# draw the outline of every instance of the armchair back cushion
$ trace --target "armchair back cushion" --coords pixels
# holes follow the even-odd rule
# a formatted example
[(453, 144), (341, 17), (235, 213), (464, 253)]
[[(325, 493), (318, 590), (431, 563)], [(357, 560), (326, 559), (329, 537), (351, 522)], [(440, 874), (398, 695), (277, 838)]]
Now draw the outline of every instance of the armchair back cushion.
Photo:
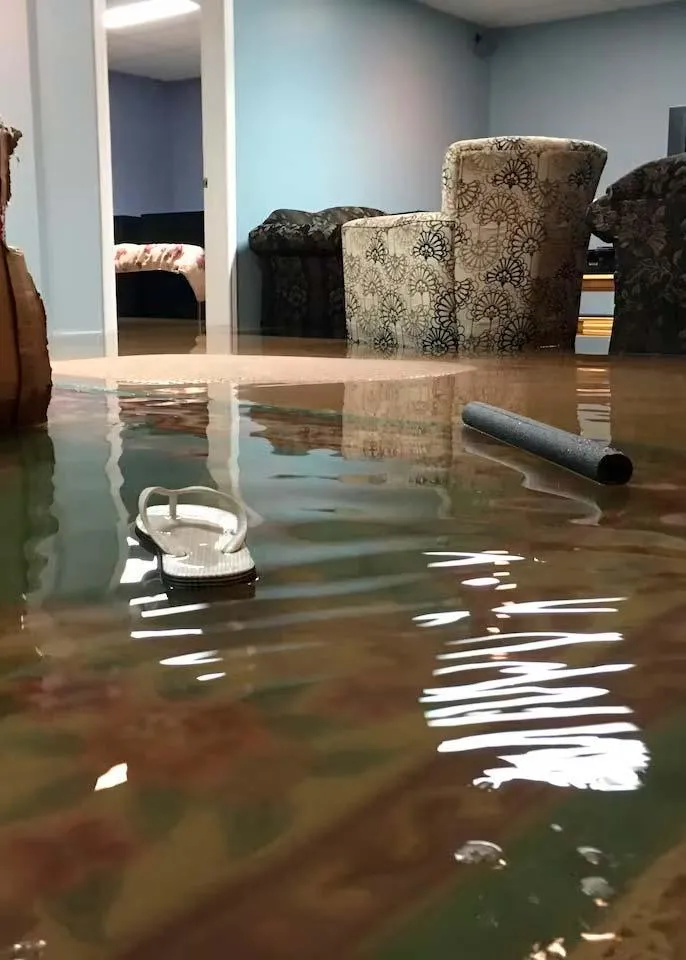
[(491, 351), (512, 352), (527, 345), (572, 347), (576, 333), (582, 279), (591, 232), (585, 218), (606, 162), (607, 150), (593, 143), (568, 139), (533, 137), (496, 137), (455, 143), (447, 150), (442, 173), (442, 211), (455, 218), (455, 294), (457, 319), (470, 346)]
[(686, 218), (686, 154), (679, 154), (648, 163), (627, 174), (607, 189), (607, 193), (592, 204), (588, 219), (592, 231), (603, 240), (615, 244), (615, 297), (614, 318), (610, 353), (686, 354)]

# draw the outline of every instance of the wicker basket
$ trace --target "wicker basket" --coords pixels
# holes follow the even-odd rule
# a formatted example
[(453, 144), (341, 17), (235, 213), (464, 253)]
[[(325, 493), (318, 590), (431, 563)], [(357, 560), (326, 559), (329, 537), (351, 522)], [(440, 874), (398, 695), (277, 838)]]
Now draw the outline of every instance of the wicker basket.
[(21, 136), (19, 132), (0, 123), (0, 431), (45, 423), (51, 392), (51, 371), (48, 353), (45, 310), (21, 252), (7, 246), (5, 232), (5, 215), (10, 196), (10, 159)]

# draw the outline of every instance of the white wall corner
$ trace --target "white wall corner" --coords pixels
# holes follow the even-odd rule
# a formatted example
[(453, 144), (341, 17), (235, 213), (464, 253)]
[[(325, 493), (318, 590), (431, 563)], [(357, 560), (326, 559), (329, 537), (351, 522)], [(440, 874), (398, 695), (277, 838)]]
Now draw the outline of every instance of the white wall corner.
[(237, 249), (236, 182), (236, 140), (234, 0), (202, 0), (202, 86), (203, 154), (205, 184), (204, 203), (206, 264), (206, 311), (207, 349), (209, 353), (231, 352), (237, 324), (237, 293), (236, 260)]
[(112, 160), (107, 38), (104, 23), (106, 0), (93, 0), (93, 26), (94, 72), (96, 99), (98, 146), (98, 160), (100, 180), (100, 205), (102, 240), (102, 266), (105, 350), (107, 356), (116, 356), (118, 352), (118, 326), (116, 292), (116, 280), (114, 266), (114, 212)]

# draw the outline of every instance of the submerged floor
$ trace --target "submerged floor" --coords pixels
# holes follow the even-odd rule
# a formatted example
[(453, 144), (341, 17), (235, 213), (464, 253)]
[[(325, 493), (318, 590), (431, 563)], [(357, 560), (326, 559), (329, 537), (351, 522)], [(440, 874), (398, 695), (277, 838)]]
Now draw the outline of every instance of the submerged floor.
[[(346, 958), (386, 960), (477, 956), (492, 959), (680, 956), (686, 870), (683, 808), (686, 791), (683, 622), (686, 615), (686, 424), (678, 414), (686, 394), (686, 368), (676, 360), (600, 363), (551, 356), (421, 369), (412, 376), (392, 362), (371, 380), (291, 385), (221, 382), (142, 387), (113, 372), (102, 385), (56, 388), (49, 429), (0, 447), (2, 584), (1, 621), (0, 946), (7, 956), (70, 960), (234, 956), (243, 960)], [(139, 490), (149, 484), (218, 486), (242, 495), (251, 513), (250, 547), (261, 574), (254, 593), (167, 595), (149, 558), (129, 536)], [(601, 489), (492, 442), (462, 434), (459, 409), (469, 399), (485, 400), (619, 446), (635, 459), (635, 481), (625, 490)]]

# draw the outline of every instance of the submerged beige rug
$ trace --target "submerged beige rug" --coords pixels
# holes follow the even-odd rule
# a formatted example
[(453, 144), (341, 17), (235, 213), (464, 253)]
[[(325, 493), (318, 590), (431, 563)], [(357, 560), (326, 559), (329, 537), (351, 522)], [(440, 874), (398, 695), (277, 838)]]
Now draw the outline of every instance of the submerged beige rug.
[(233, 355), (154, 355), (53, 361), (53, 376), (57, 385), (84, 383), (115, 387), (117, 382), (159, 384), (180, 383), (213, 383), (226, 382), (242, 384), (338, 383), (342, 382), (436, 377), (452, 375), (470, 370), (472, 366), (465, 363), (427, 360), (342, 358)]

